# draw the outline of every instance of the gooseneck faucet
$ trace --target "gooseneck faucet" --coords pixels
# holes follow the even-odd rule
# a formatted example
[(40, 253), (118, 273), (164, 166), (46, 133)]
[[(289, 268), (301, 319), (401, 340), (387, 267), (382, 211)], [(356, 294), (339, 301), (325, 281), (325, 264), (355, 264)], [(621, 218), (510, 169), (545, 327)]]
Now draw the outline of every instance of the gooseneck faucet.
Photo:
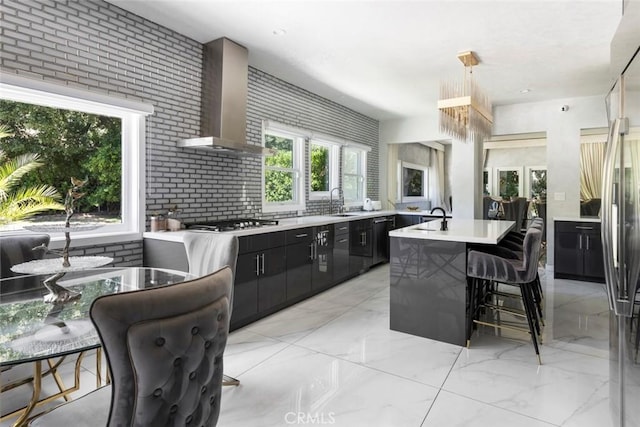
[(434, 211), (439, 210), (442, 212), (442, 219), (440, 231), (447, 231), (447, 227), (446, 214), (445, 210), (441, 207), (435, 207), (429, 212), (433, 215)]

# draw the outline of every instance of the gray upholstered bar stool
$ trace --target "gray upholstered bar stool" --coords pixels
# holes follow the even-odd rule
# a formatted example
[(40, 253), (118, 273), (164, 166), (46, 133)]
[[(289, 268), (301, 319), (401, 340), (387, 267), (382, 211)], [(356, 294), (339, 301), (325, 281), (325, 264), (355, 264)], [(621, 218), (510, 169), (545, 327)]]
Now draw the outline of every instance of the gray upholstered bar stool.
[[(541, 333), (540, 322), (536, 308), (533, 289), (537, 272), (539, 254), (542, 236), (542, 231), (531, 226), (527, 231), (523, 244), (523, 259), (504, 257), (490, 253), (472, 250), (468, 253), (467, 270), (467, 275), (470, 281), (468, 324), (468, 347), (474, 323), (503, 328), (513, 329), (529, 333), (540, 365), (541, 361), (537, 338)], [(489, 323), (477, 318), (487, 284), (496, 282), (519, 287), (524, 307), (524, 315), (527, 319), (528, 329)]]

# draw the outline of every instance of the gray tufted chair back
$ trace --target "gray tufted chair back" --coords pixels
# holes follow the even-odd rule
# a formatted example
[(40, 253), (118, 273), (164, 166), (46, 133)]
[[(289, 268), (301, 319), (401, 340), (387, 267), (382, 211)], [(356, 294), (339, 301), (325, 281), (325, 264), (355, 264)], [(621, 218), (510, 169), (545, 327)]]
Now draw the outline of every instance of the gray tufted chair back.
[(108, 426), (215, 426), (219, 417), (223, 367), (223, 354), (228, 336), (230, 297), (232, 282), (231, 268), (226, 267), (211, 274), (187, 282), (161, 287), (104, 296), (96, 299), (91, 307), (90, 314), (104, 347), (112, 377), (112, 394)]
[(45, 254), (45, 250), (41, 249), (34, 251), (33, 248), (43, 245), (48, 246), (50, 240), (50, 236), (46, 234), (32, 234), (20, 233), (20, 234), (0, 236), (0, 278), (6, 278), (20, 275), (11, 271), (10, 268), (14, 265), (42, 258)]

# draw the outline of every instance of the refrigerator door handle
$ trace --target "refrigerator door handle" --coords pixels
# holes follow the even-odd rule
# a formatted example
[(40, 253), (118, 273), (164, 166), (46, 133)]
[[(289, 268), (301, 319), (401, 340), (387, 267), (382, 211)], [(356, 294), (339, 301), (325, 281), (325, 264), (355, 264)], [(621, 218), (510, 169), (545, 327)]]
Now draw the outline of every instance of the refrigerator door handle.
[(606, 286), (610, 309), (618, 315), (618, 308), (617, 306), (619, 285), (617, 272), (615, 266), (617, 248), (614, 248), (613, 233), (614, 221), (617, 222), (617, 218), (613, 216), (615, 157), (620, 136), (619, 137), (620, 120), (616, 118), (611, 125), (606, 148), (603, 174), (601, 216), (602, 223), (601, 234), (603, 247), (604, 267)]

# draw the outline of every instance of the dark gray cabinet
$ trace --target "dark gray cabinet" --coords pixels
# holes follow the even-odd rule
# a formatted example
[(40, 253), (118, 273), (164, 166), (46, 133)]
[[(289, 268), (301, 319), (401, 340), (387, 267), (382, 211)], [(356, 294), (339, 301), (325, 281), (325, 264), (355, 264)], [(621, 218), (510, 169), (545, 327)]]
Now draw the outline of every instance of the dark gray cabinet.
[(334, 224), (313, 227), (312, 258), (312, 272), (311, 283), (312, 291), (320, 291), (332, 286), (334, 281), (333, 277), (334, 263), (333, 255), (334, 239)]
[(594, 222), (555, 221), (554, 250), (554, 277), (589, 281), (604, 282), (604, 265), (599, 223)]
[(286, 297), (288, 301), (298, 300), (301, 297), (311, 292), (311, 282), (313, 258), (313, 227), (297, 229), (286, 231), (286, 268), (287, 272), (286, 283)]
[(282, 307), (286, 302), (286, 279), (285, 232), (278, 232), (239, 237), (239, 252), (236, 269), (233, 310), (231, 320), (231, 329), (238, 328)]
[[(361, 219), (276, 232), (239, 236), (239, 251), (236, 268), (233, 307), (230, 326), (232, 330), (238, 328), (329, 288), (367, 270), (375, 263), (388, 261), (388, 232), (394, 225), (394, 215), (385, 217)], [(188, 263), (183, 243), (144, 238), (144, 266), (188, 270)]]
[(372, 219), (355, 220), (350, 222), (350, 273), (361, 273), (369, 269), (372, 264), (373, 256)]
[(350, 226), (350, 222), (348, 222), (334, 224), (334, 238), (332, 266), (333, 272), (333, 283), (336, 284), (348, 279), (351, 276), (349, 267), (350, 263), (350, 257), (349, 253), (350, 247), (350, 236), (349, 232)]
[(381, 217), (372, 219), (373, 254), (372, 255), (372, 265), (377, 265), (377, 264), (389, 261), (390, 254), (389, 249), (389, 232), (395, 228), (395, 216), (389, 216), (385, 217)]

